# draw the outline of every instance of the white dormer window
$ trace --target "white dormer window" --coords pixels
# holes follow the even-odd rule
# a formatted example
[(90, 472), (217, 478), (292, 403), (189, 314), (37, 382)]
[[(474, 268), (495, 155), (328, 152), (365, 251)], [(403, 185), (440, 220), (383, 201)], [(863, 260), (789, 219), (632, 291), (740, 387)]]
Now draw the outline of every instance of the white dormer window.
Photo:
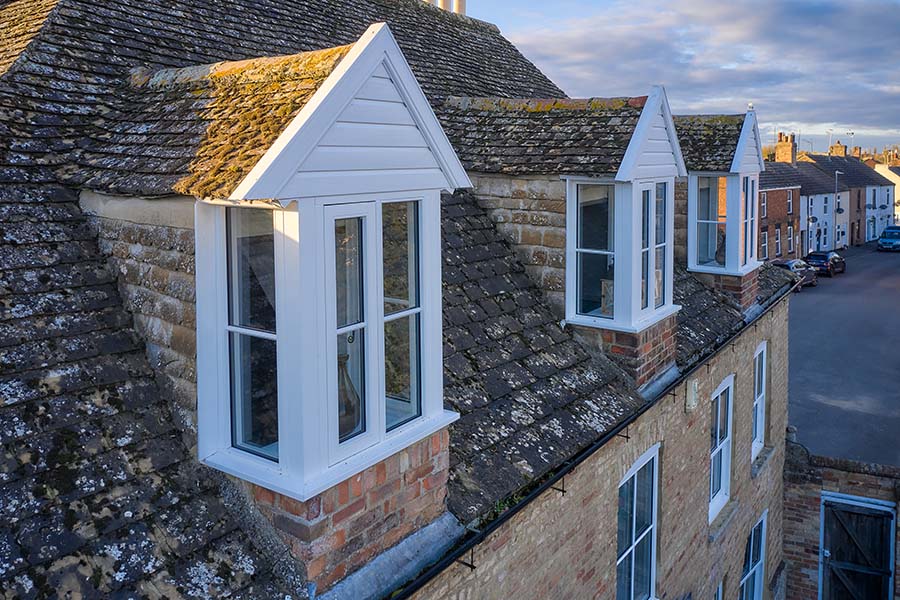
[(305, 500), (450, 425), (459, 415), (443, 409), (440, 191), (472, 186), (386, 26), (376, 24), (357, 43), (227, 200), (200, 200), (196, 206), (198, 413), (198, 452), (203, 463), (291, 497)]
[(566, 268), (566, 320), (572, 324), (628, 332), (640, 331), (675, 313), (679, 308), (672, 301), (673, 279), (674, 192), (675, 175), (687, 175), (664, 90), (657, 88), (648, 96), (617, 173), (607, 178), (567, 177)]

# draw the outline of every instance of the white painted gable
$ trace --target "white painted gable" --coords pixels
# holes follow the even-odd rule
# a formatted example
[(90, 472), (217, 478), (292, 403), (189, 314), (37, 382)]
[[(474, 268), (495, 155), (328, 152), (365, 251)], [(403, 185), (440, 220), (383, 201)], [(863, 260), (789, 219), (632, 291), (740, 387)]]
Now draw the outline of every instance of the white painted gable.
[(762, 154), (762, 146), (755, 112), (751, 111), (746, 114), (731, 171), (744, 174), (758, 173), (764, 170), (764, 162)]
[(450, 190), (471, 185), (448, 140), (386, 25), (380, 24), (369, 29), (232, 195), (232, 199), (277, 199), (283, 202), (301, 198), (421, 190)]
[(654, 87), (645, 105), (616, 177), (620, 181), (632, 181), (641, 179), (683, 176), (687, 174), (665, 92), (662, 87)]

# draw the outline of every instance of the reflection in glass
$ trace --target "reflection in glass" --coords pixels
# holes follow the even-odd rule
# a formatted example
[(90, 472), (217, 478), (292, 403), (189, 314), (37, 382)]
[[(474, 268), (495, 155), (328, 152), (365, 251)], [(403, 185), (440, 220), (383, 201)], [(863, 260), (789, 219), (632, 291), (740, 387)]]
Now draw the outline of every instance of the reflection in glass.
[(275, 332), (275, 267), (273, 213), (269, 210), (228, 208), (226, 214), (228, 245), (229, 301), (230, 325)]
[(613, 317), (614, 269), (614, 256), (610, 254), (597, 254), (579, 253), (578, 258), (578, 272), (579, 276), (578, 285), (579, 289), (577, 298), (579, 314), (592, 316)]
[(337, 335), (338, 410), (339, 428), (339, 441), (343, 442), (365, 431), (365, 341), (363, 328)]
[(727, 179), (714, 177), (698, 177), (697, 237), (698, 241), (697, 259), (698, 265), (711, 266), (725, 266), (726, 262), (725, 230), (726, 216)]
[(613, 251), (614, 247), (614, 186), (600, 185), (583, 185), (578, 187), (578, 249)]
[(393, 202), (382, 204), (384, 294), (384, 314), (387, 315), (418, 306), (418, 229), (418, 202)]
[(650, 190), (642, 190), (642, 226), (641, 259), (642, 267), (641, 290), (641, 309), (649, 307), (649, 275), (650, 239), (650, 211), (651, 205), (650, 194)]
[(413, 314), (386, 322), (384, 327), (385, 337), (385, 365), (386, 423), (388, 431), (421, 415), (420, 382), (419, 326), (419, 314)]
[(232, 444), (239, 448), (274, 460), (278, 459), (278, 427), (277, 394), (276, 345), (275, 341), (237, 333), (230, 333), (232, 408)]
[(631, 600), (631, 588), (632, 562), (633, 554), (629, 553), (617, 566), (617, 575), (616, 596), (617, 600)]
[(634, 478), (629, 478), (619, 489), (618, 514), (617, 520), (618, 524), (617, 543), (617, 556), (620, 557), (631, 547), (632, 543), (634, 508), (634, 488), (635, 482)]
[(655, 276), (654, 281), (654, 288), (655, 308), (661, 307), (665, 301), (666, 246), (667, 242), (667, 187), (666, 183), (656, 183), (655, 215), (655, 237), (656, 251), (654, 265)]
[(337, 328), (361, 322), (364, 318), (363, 303), (363, 241), (362, 237), (363, 225), (363, 218), (350, 218), (335, 220), (335, 240)]
[(651, 552), (652, 536), (647, 535), (637, 544), (634, 554), (634, 587), (632, 598), (636, 600), (646, 600), (650, 598), (651, 573)]

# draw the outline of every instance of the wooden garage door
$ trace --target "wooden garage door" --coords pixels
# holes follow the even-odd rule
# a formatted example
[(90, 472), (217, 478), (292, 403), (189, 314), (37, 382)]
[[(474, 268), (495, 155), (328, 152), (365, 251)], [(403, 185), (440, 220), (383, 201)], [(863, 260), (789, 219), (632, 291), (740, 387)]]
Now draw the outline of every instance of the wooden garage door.
[(893, 514), (882, 510), (837, 502), (824, 501), (824, 522), (822, 558), (823, 570), (823, 600), (890, 600), (891, 594), (893, 527)]

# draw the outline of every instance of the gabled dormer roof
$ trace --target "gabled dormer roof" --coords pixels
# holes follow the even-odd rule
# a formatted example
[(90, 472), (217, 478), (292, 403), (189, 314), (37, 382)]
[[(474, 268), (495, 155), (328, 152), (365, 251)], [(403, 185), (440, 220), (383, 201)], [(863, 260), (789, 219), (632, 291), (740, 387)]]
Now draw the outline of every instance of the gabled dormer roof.
[(744, 114), (702, 115), (680, 115), (675, 117), (675, 123), (688, 170), (698, 172), (729, 172), (734, 173), (761, 172), (765, 169), (756, 114), (751, 110)]
[(442, 124), (465, 167), (471, 172), (516, 175), (573, 175), (616, 178), (631, 177), (645, 141), (660, 131), (670, 146), (669, 151), (672, 164), (677, 165), (681, 160), (674, 128), (666, 126), (666, 119), (671, 123), (671, 116), (663, 89), (655, 87), (649, 96), (581, 99), (553, 98), (531, 98), (519, 99), (459, 97), (448, 98), (438, 111)]

